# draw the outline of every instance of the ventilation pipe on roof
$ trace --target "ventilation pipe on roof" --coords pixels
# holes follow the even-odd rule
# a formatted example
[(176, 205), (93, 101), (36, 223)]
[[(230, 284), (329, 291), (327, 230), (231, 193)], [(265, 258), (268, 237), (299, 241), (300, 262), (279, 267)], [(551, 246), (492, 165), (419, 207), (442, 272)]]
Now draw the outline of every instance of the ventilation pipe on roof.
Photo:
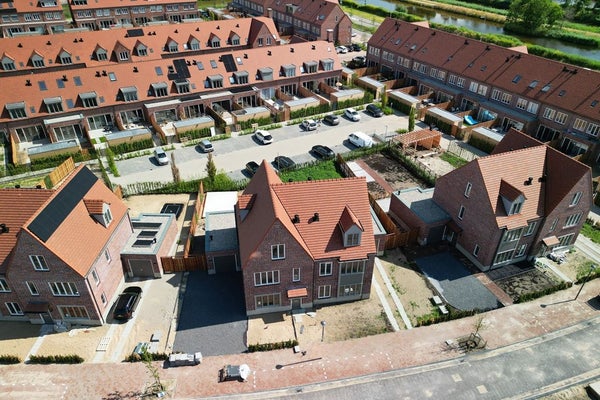
[(293, 223), (295, 224), (300, 223), (300, 218), (298, 214), (295, 214), (292, 220), (292, 224)]
[(9, 228), (5, 225), (7, 224), (2, 223), (1, 225), (0, 223), (0, 234), (3, 233), (7, 233), (9, 232)]
[(313, 217), (313, 221), (315, 222), (319, 221), (319, 213), (317, 213), (315, 212)]
[(525, 185), (531, 185), (533, 181), (533, 177), (529, 177), (527, 180), (526, 182), (525, 180)]

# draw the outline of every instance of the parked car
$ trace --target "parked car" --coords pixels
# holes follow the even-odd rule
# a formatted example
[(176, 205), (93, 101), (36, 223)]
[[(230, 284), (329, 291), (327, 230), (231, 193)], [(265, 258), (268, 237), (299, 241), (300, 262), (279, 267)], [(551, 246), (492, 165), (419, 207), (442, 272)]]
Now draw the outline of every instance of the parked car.
[(163, 147), (158, 147), (154, 149), (154, 156), (156, 160), (159, 165), (166, 165), (169, 163), (169, 159), (166, 153), (162, 148)]
[(318, 157), (322, 159), (328, 159), (333, 158), (335, 154), (332, 149), (326, 146), (322, 145), (316, 145), (312, 147), (311, 152)]
[(256, 172), (259, 167), (259, 164), (254, 161), (249, 161), (251, 162), (246, 163), (245, 169), (247, 173), (251, 176), (253, 176)]
[(360, 114), (353, 108), (349, 108), (345, 110), (344, 113), (347, 118), (352, 121), (360, 121)]
[(337, 115), (333, 114), (327, 114), (323, 119), (324, 122), (330, 125), (338, 125), (339, 123), (339, 118)]
[(351, 47), (352, 47), (354, 51), (362, 51), (362, 50), (361, 46), (357, 43), (353, 43)]
[(283, 170), (292, 168), (296, 165), (294, 161), (290, 158), (286, 156), (276, 156), (273, 162), (273, 163), (277, 168), (279, 170)]
[(348, 51), (347, 47), (343, 46), (339, 46), (337, 47), (336, 48), (336, 52), (339, 54), (344, 54), (348, 52)]
[(373, 146), (373, 139), (369, 136), (366, 134), (362, 132), (355, 132), (350, 134), (348, 138), (349, 142), (353, 144), (354, 146), (361, 147), (369, 148)]
[(312, 119), (302, 120), (301, 126), (304, 130), (309, 131), (316, 130), (318, 126), (317, 122), (314, 120)]
[(137, 286), (132, 286), (124, 289), (122, 293), (119, 297), (113, 313), (113, 318), (119, 320), (126, 320), (131, 319), (140, 300), (142, 293), (142, 289)]
[(357, 64), (362, 66), (366, 65), (366, 57), (364, 56), (357, 56), (353, 57), (352, 61)]
[(273, 138), (272, 137), (267, 131), (261, 130), (256, 130), (254, 134), (255, 138), (262, 144), (269, 144), (273, 142)]
[(200, 150), (201, 150), (206, 153), (214, 151), (214, 148), (211, 142), (207, 139), (202, 139), (198, 145)]
[(383, 116), (383, 112), (382, 109), (374, 104), (370, 104), (366, 106), (366, 111), (374, 117), (381, 117)]

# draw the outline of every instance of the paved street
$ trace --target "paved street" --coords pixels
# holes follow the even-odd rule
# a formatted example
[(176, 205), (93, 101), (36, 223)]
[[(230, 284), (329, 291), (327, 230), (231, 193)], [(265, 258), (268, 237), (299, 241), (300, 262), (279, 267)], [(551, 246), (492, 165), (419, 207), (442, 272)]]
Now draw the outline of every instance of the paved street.
[[(253, 160), (259, 162), (265, 159), (271, 163), (276, 155), (284, 155), (290, 157), (297, 163), (301, 163), (316, 160), (308, 152), (313, 145), (320, 144), (331, 147), (336, 153), (348, 152), (354, 147), (346, 142), (347, 136), (352, 132), (360, 130), (372, 136), (376, 133), (384, 135), (386, 131), (390, 134), (397, 129), (407, 129), (409, 119), (403, 115), (392, 115), (374, 118), (360, 110), (361, 122), (352, 122), (340, 116), (340, 125), (330, 126), (323, 124), (315, 131), (306, 132), (297, 125), (286, 126), (269, 131), (275, 140), (271, 145), (259, 145), (251, 134), (213, 142), (215, 150), (213, 156), (218, 170), (228, 172), (233, 179), (246, 179), (242, 172), (246, 163)], [(170, 166), (158, 166), (151, 155), (116, 162), (121, 177), (111, 177), (113, 183), (124, 185), (136, 182), (149, 182), (154, 181), (171, 182), (173, 178)], [(175, 151), (168, 151), (169, 157), (175, 152), (175, 161), (184, 180), (196, 179), (206, 176), (205, 169), (208, 155), (199, 152), (196, 146), (184, 147), (177, 143)]]

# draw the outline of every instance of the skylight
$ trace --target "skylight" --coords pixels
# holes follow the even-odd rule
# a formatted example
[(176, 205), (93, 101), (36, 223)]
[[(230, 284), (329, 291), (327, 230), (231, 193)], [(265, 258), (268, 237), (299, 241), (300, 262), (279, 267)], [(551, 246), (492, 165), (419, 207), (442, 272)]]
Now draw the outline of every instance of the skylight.
[(529, 85), (528, 87), (531, 88), (535, 88), (537, 85), (539, 81), (537, 80), (533, 80)]
[(522, 76), (518, 74), (513, 78), (512, 82), (514, 83), (518, 83), (521, 80)]
[(550, 84), (546, 84), (541, 90), (541, 92), (545, 93), (549, 91), (551, 87), (551, 85)]

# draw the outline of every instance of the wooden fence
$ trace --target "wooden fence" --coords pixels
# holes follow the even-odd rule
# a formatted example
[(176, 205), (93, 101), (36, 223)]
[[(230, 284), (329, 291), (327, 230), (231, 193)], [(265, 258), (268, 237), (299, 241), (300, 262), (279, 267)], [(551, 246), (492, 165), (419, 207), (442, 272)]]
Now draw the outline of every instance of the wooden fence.
[[(50, 189), (54, 187), (73, 171), (75, 168), (75, 164), (72, 157), (70, 157), (55, 168), (48, 174), (46, 178), (39, 183), (43, 187)], [(50, 184), (50, 187), (47, 186)]]

